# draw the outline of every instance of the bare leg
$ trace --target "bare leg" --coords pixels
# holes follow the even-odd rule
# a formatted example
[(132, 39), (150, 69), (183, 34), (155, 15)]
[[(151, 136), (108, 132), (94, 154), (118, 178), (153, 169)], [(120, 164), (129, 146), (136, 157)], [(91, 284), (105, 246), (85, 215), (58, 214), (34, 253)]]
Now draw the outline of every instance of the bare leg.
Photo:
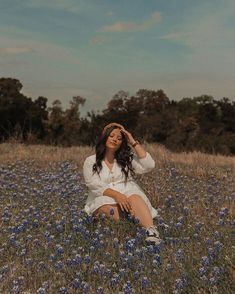
[[(103, 205), (94, 212), (94, 216), (96, 217), (101, 215), (104, 214), (109, 217), (117, 221), (120, 219), (119, 210), (119, 208), (117, 204), (106, 204), (104, 205)], [(110, 211), (111, 207), (114, 211), (114, 214), (112, 215), (110, 215)]]
[(143, 199), (137, 194), (133, 194), (127, 198), (129, 199), (129, 200), (131, 204), (133, 212), (132, 210), (132, 214), (141, 221), (140, 222), (140, 223), (143, 227), (148, 228), (153, 225), (153, 220), (149, 209), (147, 205)]

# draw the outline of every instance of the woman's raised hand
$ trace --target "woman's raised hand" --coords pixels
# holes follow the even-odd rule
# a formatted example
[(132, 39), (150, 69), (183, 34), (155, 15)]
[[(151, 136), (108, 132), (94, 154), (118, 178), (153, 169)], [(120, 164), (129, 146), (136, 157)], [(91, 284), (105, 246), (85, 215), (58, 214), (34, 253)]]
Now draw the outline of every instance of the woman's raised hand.
[(127, 140), (129, 144), (133, 144), (135, 141), (135, 140), (130, 132), (128, 132), (123, 126), (120, 131), (123, 133)]
[(128, 197), (123, 194), (120, 193), (119, 195), (115, 197), (117, 199), (115, 199), (118, 203), (120, 206), (123, 212), (125, 208), (126, 212), (130, 212), (129, 211), (131, 212), (132, 209), (130, 201), (129, 202)]

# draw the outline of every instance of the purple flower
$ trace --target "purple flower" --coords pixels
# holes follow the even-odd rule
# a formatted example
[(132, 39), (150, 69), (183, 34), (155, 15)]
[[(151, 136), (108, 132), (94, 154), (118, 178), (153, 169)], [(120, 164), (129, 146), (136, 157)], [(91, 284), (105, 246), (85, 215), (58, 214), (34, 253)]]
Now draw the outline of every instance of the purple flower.
[(145, 275), (143, 278), (142, 276), (141, 285), (141, 289), (144, 289), (150, 285), (150, 281)]
[(115, 212), (113, 208), (111, 208), (110, 211), (110, 215), (114, 215)]
[(47, 292), (45, 288), (41, 287), (37, 290), (37, 292), (35, 293), (40, 294), (46, 294)]
[(105, 292), (104, 293), (104, 288), (100, 286), (96, 289), (96, 292), (94, 293), (99, 294), (104, 294)]
[(62, 287), (60, 288), (58, 293), (61, 294), (67, 294), (68, 292), (66, 288), (64, 287)]
[(213, 266), (212, 272), (214, 276), (219, 276), (221, 272), (220, 268), (216, 266), (214, 268)]
[(91, 260), (90, 256), (88, 255), (89, 254), (85, 255), (84, 259), (84, 263), (87, 264), (89, 264)]
[(200, 275), (204, 275), (206, 272), (206, 268), (202, 267), (200, 268), (199, 269), (199, 273)]
[(178, 249), (176, 253), (176, 259), (178, 262), (182, 262), (184, 259), (184, 253), (182, 249)]
[(176, 279), (175, 283), (175, 287), (178, 291), (178, 289), (182, 289), (183, 287), (183, 280), (179, 278), (180, 279)]
[(201, 264), (204, 266), (208, 266), (210, 263), (210, 261), (207, 256), (203, 256), (201, 259)]
[(133, 293), (133, 289), (130, 281), (128, 281), (124, 284), (123, 288), (124, 294), (132, 294)]

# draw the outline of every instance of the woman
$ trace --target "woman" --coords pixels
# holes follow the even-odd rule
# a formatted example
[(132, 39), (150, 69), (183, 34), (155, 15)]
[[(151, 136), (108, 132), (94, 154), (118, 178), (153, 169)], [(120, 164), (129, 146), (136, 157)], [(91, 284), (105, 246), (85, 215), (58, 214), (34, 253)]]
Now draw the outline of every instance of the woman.
[[(117, 221), (125, 213), (129, 213), (139, 220), (140, 225), (146, 229), (146, 241), (158, 244), (161, 242), (157, 228), (153, 224), (153, 220), (157, 215), (157, 210), (153, 208), (149, 200), (142, 189), (136, 183), (133, 178), (135, 173), (140, 174), (146, 173), (152, 170), (155, 166), (155, 162), (149, 153), (145, 151), (138, 141), (135, 141), (132, 135), (121, 125), (117, 123), (111, 123), (104, 127), (103, 131), (96, 145), (96, 153), (86, 158), (83, 167), (83, 173), (86, 184), (89, 190), (89, 193), (84, 210), (90, 215), (97, 217), (103, 213)], [(131, 145), (136, 154), (132, 153), (129, 145)]]

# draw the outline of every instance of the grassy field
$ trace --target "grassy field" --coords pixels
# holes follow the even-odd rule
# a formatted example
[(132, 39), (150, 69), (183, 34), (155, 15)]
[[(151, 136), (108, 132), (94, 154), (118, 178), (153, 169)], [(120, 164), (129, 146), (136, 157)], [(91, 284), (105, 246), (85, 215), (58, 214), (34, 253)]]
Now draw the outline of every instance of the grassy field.
[(234, 293), (234, 247), (232, 243), (232, 232), (234, 228), (234, 205), (235, 187), (234, 178), (235, 158), (204, 154), (199, 152), (185, 153), (172, 153), (159, 144), (145, 144), (146, 150), (150, 152), (156, 162), (156, 168), (148, 174), (137, 176), (137, 182), (146, 193), (154, 207), (158, 208), (159, 216), (153, 222), (159, 227), (160, 235), (164, 241), (161, 246), (145, 245), (144, 231), (138, 224), (136, 219), (131, 218), (117, 222), (105, 217), (95, 221), (82, 211), (88, 193), (82, 175), (83, 160), (89, 155), (95, 153), (94, 149), (87, 147), (77, 147), (65, 148), (48, 146), (15, 144), (0, 144), (0, 213), (1, 217), (0, 246), (0, 293), (123, 293), (127, 294), (132, 293)]

